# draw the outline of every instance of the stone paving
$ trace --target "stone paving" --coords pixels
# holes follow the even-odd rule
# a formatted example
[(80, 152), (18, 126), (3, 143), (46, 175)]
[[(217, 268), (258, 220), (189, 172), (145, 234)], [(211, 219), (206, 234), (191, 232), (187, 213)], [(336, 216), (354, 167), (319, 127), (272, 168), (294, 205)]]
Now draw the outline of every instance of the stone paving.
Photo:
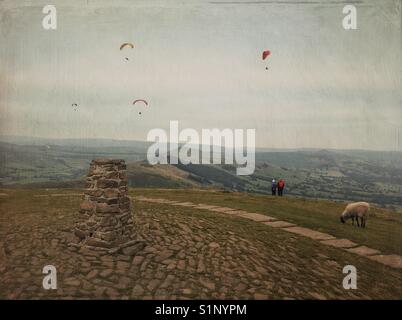
[(256, 213), (251, 213), (243, 211), (233, 211), (235, 212), (230, 212), (231, 214), (235, 214), (241, 217), (252, 220), (258, 222), (273, 221), (277, 220), (274, 218), (269, 216)]
[(208, 210), (210, 211), (222, 213), (230, 213), (234, 211), (239, 211), (237, 210), (232, 208), (222, 207), (218, 207), (216, 208)]
[(178, 202), (171, 204), (177, 206), (189, 207), (193, 207), (197, 206), (197, 205), (190, 202)]
[[(382, 255), (380, 251), (375, 249), (369, 248), (365, 246), (360, 246), (347, 239), (338, 239), (332, 235), (307, 228), (298, 226), (292, 223), (285, 221), (279, 221), (272, 217), (257, 213), (253, 213), (226, 207), (213, 206), (209, 207), (205, 204), (199, 205), (189, 202), (177, 202), (173, 205), (178, 205), (192, 207), (196, 209), (205, 209), (210, 211), (229, 214), (252, 220), (257, 222), (261, 222), (265, 225), (276, 228), (280, 228), (285, 231), (297, 234), (320, 242), (334, 247), (347, 250), (347, 251), (361, 256), (368, 257), (372, 260), (394, 268), (402, 268), (402, 257), (398, 255)], [(136, 200), (143, 201), (156, 202), (159, 200), (154, 200), (150, 198), (140, 197), (135, 197)]]
[(369, 259), (373, 260), (392, 267), (402, 269), (402, 257), (398, 255), (376, 255), (372, 256), (368, 256)]
[(271, 227), (278, 228), (283, 228), (295, 226), (295, 224), (284, 221), (274, 221), (270, 222), (264, 222), (262, 223)]
[(211, 209), (218, 208), (217, 206), (208, 205), (202, 204), (200, 204), (195, 207), (193, 208), (200, 209), (207, 209), (207, 210)]
[(363, 256), (377, 255), (381, 253), (379, 252), (381, 251), (364, 246), (359, 246), (359, 247), (347, 249), (346, 250), (353, 253)]
[(321, 243), (335, 247), (340, 248), (350, 248), (358, 246), (359, 245), (347, 239), (331, 239), (333, 240), (329, 240), (321, 241)]
[[(80, 205), (77, 197), (59, 208), (45, 197), (32, 197), (35, 201), (28, 200), (29, 208), (18, 212), (12, 212), (3, 206), (0, 217), (0, 298), (5, 299), (231, 299), (352, 299), (391, 298), (401, 294), (400, 288), (393, 289), (391, 284), (400, 280), (400, 274), (383, 265), (401, 269), (400, 256), (379, 254), (367, 256), (356, 255), (354, 262), (358, 267), (366, 263), (366, 259), (380, 267), (359, 273), (359, 290), (343, 290), (342, 285), (342, 267), (355, 253), (346, 251), (350, 244), (344, 239), (322, 240), (329, 248), (325, 251), (319, 246), (311, 246), (311, 241), (316, 241), (299, 233), (283, 232), (289, 226), (283, 221), (261, 221), (263, 215), (229, 208), (206, 208), (207, 204), (201, 204), (202, 209), (196, 209), (197, 204), (186, 202), (184, 206), (175, 206), (175, 201), (134, 197), (133, 224), (147, 246), (133, 256), (118, 253), (112, 254), (69, 246), (73, 236), (71, 231), (76, 219), (75, 210), (63, 209)], [(58, 280), (58, 290), (43, 290), (42, 285), (42, 268), (49, 263), (57, 268)], [(387, 282), (371, 273), (386, 272), (392, 278)], [(281, 222), (286, 226), (271, 228), (268, 223)], [(342, 254), (334, 258), (338, 251)]]
[(294, 233), (310, 238), (314, 240), (333, 240), (336, 238), (328, 234), (309, 229), (310, 228), (299, 227), (295, 226), (293, 227), (286, 228), (283, 230)]

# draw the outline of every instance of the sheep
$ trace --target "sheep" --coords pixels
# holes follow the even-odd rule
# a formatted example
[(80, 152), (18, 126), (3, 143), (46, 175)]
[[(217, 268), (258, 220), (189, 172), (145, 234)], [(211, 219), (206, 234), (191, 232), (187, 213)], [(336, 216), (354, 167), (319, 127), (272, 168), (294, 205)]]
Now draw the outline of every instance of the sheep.
[[(370, 207), (369, 203), (365, 202), (355, 202), (357, 203), (352, 203), (348, 204), (343, 212), (340, 217), (340, 222), (345, 223), (348, 219), (352, 218), (352, 225), (354, 225), (355, 218), (357, 222), (357, 226), (360, 227), (365, 228), (366, 224), (366, 220), (367, 220)], [(359, 217), (360, 219), (360, 226), (359, 223)]]

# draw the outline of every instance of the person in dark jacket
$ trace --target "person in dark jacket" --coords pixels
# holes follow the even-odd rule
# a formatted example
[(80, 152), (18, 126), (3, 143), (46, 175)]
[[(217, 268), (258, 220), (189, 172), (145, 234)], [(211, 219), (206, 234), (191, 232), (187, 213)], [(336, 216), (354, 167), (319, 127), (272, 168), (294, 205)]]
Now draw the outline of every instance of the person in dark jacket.
[(276, 196), (277, 188), (277, 183), (275, 179), (273, 179), (272, 182), (271, 191), (272, 189), (272, 195), (275, 196)]
[(283, 196), (283, 192), (285, 185), (285, 181), (282, 179), (281, 178), (278, 182), (277, 186), (278, 190), (278, 194), (279, 196)]

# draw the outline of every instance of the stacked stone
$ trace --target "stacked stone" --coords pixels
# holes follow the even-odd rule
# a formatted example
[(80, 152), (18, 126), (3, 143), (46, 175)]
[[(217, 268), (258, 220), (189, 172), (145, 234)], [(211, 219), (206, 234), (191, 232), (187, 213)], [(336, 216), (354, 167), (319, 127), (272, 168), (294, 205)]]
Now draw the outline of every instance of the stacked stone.
[(80, 240), (80, 245), (99, 248), (119, 250), (135, 243), (136, 241), (133, 242), (133, 226), (130, 207), (130, 200), (128, 196), (128, 184), (126, 174), (126, 166), (124, 160), (110, 159), (96, 159), (91, 162), (89, 172), (86, 179), (86, 188), (80, 208), (80, 216), (75, 230), (75, 234)]

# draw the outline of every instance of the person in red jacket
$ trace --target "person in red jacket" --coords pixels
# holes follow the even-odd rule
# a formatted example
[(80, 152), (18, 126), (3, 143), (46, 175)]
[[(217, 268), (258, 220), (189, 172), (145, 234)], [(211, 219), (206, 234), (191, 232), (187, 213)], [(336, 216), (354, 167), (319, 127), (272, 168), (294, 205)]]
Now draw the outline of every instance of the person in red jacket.
[(278, 190), (278, 194), (279, 196), (283, 196), (283, 192), (285, 185), (285, 181), (282, 179), (281, 178), (278, 182), (277, 186)]

